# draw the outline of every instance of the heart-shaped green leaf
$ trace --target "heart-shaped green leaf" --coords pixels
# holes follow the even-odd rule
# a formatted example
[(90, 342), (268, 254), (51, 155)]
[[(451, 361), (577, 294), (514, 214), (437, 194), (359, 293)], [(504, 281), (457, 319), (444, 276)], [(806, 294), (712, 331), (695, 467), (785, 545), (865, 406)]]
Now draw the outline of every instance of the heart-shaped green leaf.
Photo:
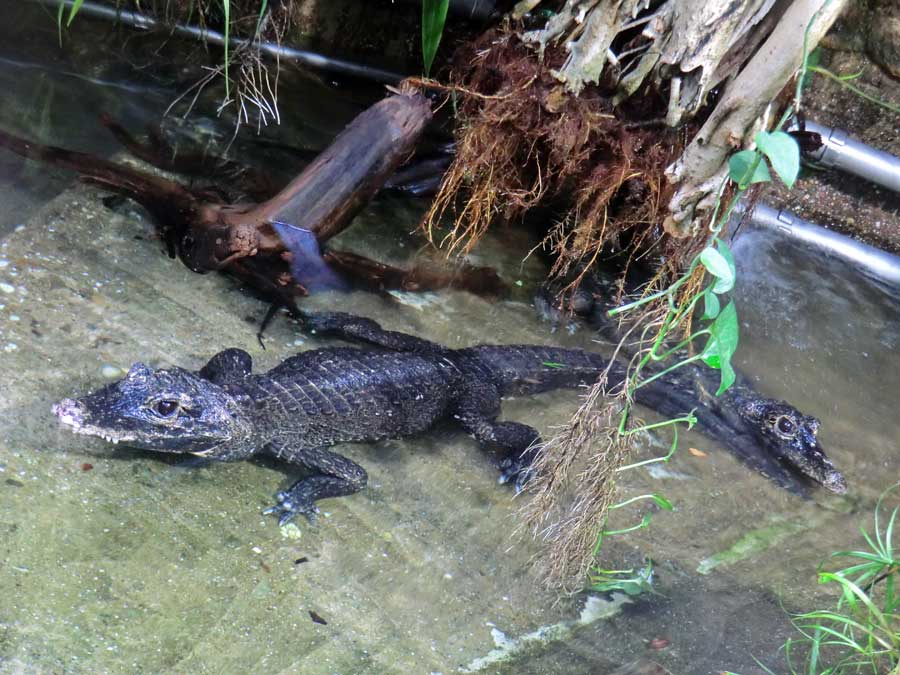
[(759, 150), (766, 156), (775, 172), (788, 188), (792, 188), (800, 172), (800, 153), (799, 146), (795, 139), (783, 131), (768, 132), (762, 131), (756, 134), (755, 141)]
[(725, 293), (733, 288), (736, 278), (736, 270), (733, 255), (727, 244), (722, 239), (716, 239), (716, 248), (726, 261), (731, 273), (730, 279), (726, 278), (718, 279), (712, 290), (717, 293)]
[(720, 311), (720, 303), (718, 298), (712, 290), (705, 292), (704, 299), (704, 312), (702, 316), (702, 320), (712, 320), (716, 318)]
[(720, 385), (716, 395), (720, 395), (732, 385), (736, 377), (730, 362), (738, 344), (739, 334), (739, 327), (735, 305), (732, 300), (721, 312), (716, 319), (708, 328), (711, 334), (706, 346), (701, 356), (702, 360), (709, 366), (721, 370)]
[[(771, 176), (765, 163), (760, 153), (750, 150), (745, 150), (732, 155), (729, 161), (729, 177), (743, 189), (752, 183), (761, 182), (771, 182)], [(755, 164), (755, 168), (751, 175), (751, 168)]]
[(723, 293), (729, 291), (734, 286), (735, 274), (733, 263), (715, 248), (710, 246), (703, 250), (700, 255), (700, 261), (710, 274), (716, 277), (717, 281), (713, 288), (714, 292), (719, 293)]

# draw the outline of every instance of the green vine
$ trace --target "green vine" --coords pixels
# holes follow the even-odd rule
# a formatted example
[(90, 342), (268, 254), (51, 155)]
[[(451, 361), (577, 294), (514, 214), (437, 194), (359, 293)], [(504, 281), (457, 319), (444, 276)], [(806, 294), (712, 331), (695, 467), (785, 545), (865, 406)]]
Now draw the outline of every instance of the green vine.
[[(732, 386), (736, 377), (731, 361), (739, 342), (739, 325), (737, 311), (731, 295), (735, 284), (736, 274), (732, 251), (721, 235), (740, 199), (753, 184), (772, 181), (773, 172), (788, 188), (792, 188), (800, 172), (800, 151), (797, 142), (783, 130), (793, 113), (793, 108), (788, 108), (772, 132), (762, 131), (754, 136), (755, 148), (741, 151), (731, 156), (728, 163), (728, 174), (719, 189), (706, 247), (694, 257), (684, 273), (667, 288), (609, 311), (612, 318), (655, 303), (662, 303), (665, 313), (650, 346), (643, 351), (627, 377), (622, 397), (624, 401), (617, 430), (618, 438), (667, 427), (673, 428), (673, 440), (667, 455), (619, 467), (619, 473), (657, 462), (669, 462), (677, 450), (679, 424), (691, 429), (697, 420), (692, 411), (680, 417), (651, 424), (630, 426), (634, 396), (639, 389), (672, 372), (698, 361), (721, 372), (716, 396), (720, 396)], [(606, 537), (632, 532), (649, 526), (652, 515), (648, 511), (637, 525), (613, 530), (603, 528), (598, 534), (592, 553), (597, 556)], [(702, 300), (703, 306), (701, 320), (705, 324), (673, 346), (668, 346), (693, 318)], [(610, 506), (610, 511), (641, 500), (651, 499), (660, 509), (673, 510), (673, 505), (666, 498), (654, 494), (630, 499)], [(685, 296), (683, 290), (700, 267), (708, 280), (700, 290)], [(621, 572), (595, 570), (607, 587), (618, 577), (631, 588), (634, 579), (621, 577)], [(701, 338), (706, 340), (702, 350), (685, 357), (685, 349)], [(661, 364), (675, 358), (680, 360), (645, 375), (649, 365)], [(733, 195), (723, 209), (723, 195), (729, 186), (733, 187)], [(592, 580), (591, 588), (598, 589)]]

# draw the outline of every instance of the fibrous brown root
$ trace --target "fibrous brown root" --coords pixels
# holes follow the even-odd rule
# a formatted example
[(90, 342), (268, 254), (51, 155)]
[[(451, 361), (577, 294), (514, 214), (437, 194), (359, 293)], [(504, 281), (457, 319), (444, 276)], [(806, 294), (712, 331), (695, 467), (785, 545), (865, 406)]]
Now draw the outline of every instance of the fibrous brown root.
[[(531, 497), (519, 511), (522, 525), (543, 547), (535, 559), (535, 569), (542, 582), (549, 587), (571, 591), (581, 590), (586, 575), (597, 562), (599, 550), (597, 545), (618, 490), (616, 477), (634, 448), (634, 429), (642, 424), (631, 409), (624, 429), (619, 429), (624, 406), (632, 407), (631, 393), (624, 382), (608, 387), (610, 365), (584, 398), (581, 405), (557, 434), (544, 443), (535, 461), (535, 477), (526, 488)], [(621, 336), (610, 363), (622, 352), (630, 357), (626, 373), (626, 381), (633, 376), (635, 368), (663, 324), (668, 310), (667, 302), (649, 303)]]
[(168, 24), (180, 22), (195, 24), (202, 28), (215, 30), (230, 37), (247, 40), (243, 43), (231, 45), (226, 52), (227, 56), (204, 67), (205, 73), (174, 101), (167, 112), (183, 101), (187, 103), (187, 109), (183, 114), (188, 114), (206, 87), (222, 78), (227, 79), (226, 93), (220, 104), (220, 111), (232, 105), (235, 107), (235, 134), (242, 124), (254, 122), (258, 129), (272, 122), (281, 122), (278, 107), (278, 89), (280, 62), (263, 59), (258, 42), (264, 41), (280, 44), (293, 19), (292, 2), (262, 2), (258, 0), (229, 0), (223, 3), (219, 0), (155, 0), (146, 5), (134, 1), (135, 9), (149, 14)]
[(568, 590), (580, 590), (587, 572), (595, 561), (595, 546), (604, 527), (616, 490), (615, 473), (630, 453), (631, 437), (617, 435), (617, 418), (621, 410), (618, 400), (607, 399), (604, 377), (586, 395), (580, 407), (558, 434), (545, 443), (535, 462), (536, 475), (526, 489), (530, 496), (521, 509), (521, 521), (533, 538), (542, 544), (542, 549), (534, 561), (538, 577), (547, 585)]
[[(683, 147), (683, 133), (639, 123), (654, 114), (651, 104), (629, 116), (614, 107), (603, 87), (583, 91), (579, 97), (570, 96), (550, 72), (563, 54), (548, 49), (542, 61), (509, 30), (501, 29), (486, 34), (459, 52), (452, 78), (458, 93), (459, 124), (456, 156), (422, 225), (430, 238), (451, 253), (468, 253), (493, 222), (516, 220), (535, 207), (546, 206), (563, 215), (549, 230), (543, 244), (555, 256), (554, 274), (563, 276), (576, 267), (582, 269), (602, 251), (626, 246), (637, 253), (656, 247), (656, 253), (670, 261), (678, 248), (667, 243), (659, 225), (671, 191), (662, 174)], [(452, 228), (443, 232), (440, 227), (444, 216), (452, 217)]]

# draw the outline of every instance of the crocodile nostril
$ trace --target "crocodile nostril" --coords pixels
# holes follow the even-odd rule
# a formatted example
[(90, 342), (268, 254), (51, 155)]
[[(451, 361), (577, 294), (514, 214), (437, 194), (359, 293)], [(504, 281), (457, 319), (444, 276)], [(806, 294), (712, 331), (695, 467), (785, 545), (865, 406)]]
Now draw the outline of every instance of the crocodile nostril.
[(827, 489), (838, 494), (847, 494), (848, 488), (846, 480), (842, 474), (836, 470), (831, 470), (826, 476), (823, 486)]
[(84, 418), (84, 409), (81, 403), (72, 399), (64, 399), (58, 403), (53, 405), (52, 410), (62, 424), (72, 427), (77, 428), (83, 424)]

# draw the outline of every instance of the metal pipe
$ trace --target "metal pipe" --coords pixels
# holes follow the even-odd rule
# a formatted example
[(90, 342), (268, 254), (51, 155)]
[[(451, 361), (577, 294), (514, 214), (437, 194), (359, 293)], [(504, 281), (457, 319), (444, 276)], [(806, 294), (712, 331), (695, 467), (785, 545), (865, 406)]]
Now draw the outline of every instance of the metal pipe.
[[(309, 67), (329, 72), (371, 80), (385, 84), (398, 84), (404, 76), (396, 73), (340, 59), (325, 56), (315, 52), (297, 49), (263, 41), (256, 41), (230, 36), (228, 40), (229, 45), (234, 48), (252, 44), (262, 52), (277, 58), (293, 61)], [(201, 40), (215, 45), (224, 46), (226, 42), (225, 36), (220, 32), (205, 28), (177, 23), (173, 24), (164, 23), (146, 15), (130, 10), (112, 7), (85, 0), (78, 10), (78, 14), (111, 21), (117, 21), (134, 28), (148, 30), (156, 29), (167, 30), (172, 34)], [(67, 7), (73, 6), (76, 0), (30, 0), (33, 2), (47, 6), (55, 10), (61, 3)]]
[[(760, 228), (777, 232), (794, 240), (807, 243), (821, 250), (846, 260), (884, 282), (900, 286), (900, 257), (802, 219), (786, 210), (779, 210), (762, 203), (756, 203), (749, 217), (750, 223)], [(736, 209), (732, 223), (739, 222), (747, 207), (741, 202)]]
[[(805, 121), (803, 129), (820, 135), (823, 145), (818, 149), (805, 155), (827, 167), (840, 169), (871, 181), (900, 193), (900, 158), (869, 146), (853, 138), (843, 129), (829, 127), (810, 121)], [(795, 121), (790, 130), (798, 130), (799, 126)]]

